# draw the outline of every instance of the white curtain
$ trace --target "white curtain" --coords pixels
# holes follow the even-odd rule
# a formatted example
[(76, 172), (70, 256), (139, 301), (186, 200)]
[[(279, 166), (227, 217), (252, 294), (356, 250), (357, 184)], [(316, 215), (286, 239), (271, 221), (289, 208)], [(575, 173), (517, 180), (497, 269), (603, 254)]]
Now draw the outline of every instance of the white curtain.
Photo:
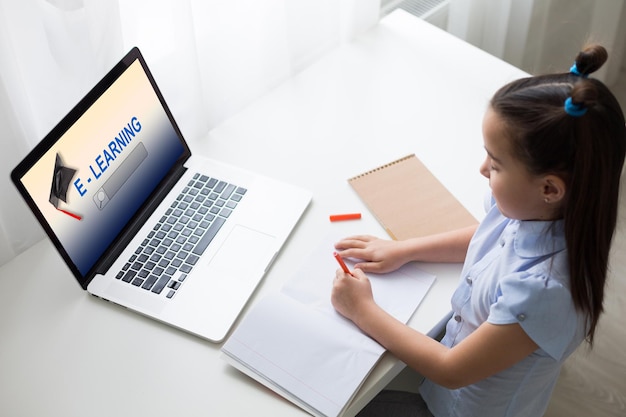
[(9, 173), (20, 160), (132, 46), (139, 46), (145, 56), (164, 95), (185, 136), (197, 140), (218, 124), (295, 73), (303, 69), (333, 48), (377, 24), (381, 0), (21, 0), (0, 0), (0, 125), (2, 129), (2, 151), (0, 157), (0, 258), (1, 265), (45, 236), (10, 182)]
[(448, 24), (448, 31), (490, 53), (530, 73), (538, 73), (560, 71), (567, 71), (571, 65), (576, 54), (586, 41), (597, 41), (608, 49), (610, 58), (606, 65), (595, 76), (610, 85), (615, 83), (620, 72), (626, 47), (626, 0), (451, 0)]

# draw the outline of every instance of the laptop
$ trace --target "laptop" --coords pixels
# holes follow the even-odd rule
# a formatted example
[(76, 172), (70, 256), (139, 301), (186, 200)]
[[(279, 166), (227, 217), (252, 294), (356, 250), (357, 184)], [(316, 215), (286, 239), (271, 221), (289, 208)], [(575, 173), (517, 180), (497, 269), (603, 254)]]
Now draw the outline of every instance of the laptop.
[(82, 288), (94, 295), (214, 342), (223, 340), (309, 204), (312, 195), (309, 191), (214, 160), (192, 155), (139, 50), (134, 47), (12, 171), (11, 178)]

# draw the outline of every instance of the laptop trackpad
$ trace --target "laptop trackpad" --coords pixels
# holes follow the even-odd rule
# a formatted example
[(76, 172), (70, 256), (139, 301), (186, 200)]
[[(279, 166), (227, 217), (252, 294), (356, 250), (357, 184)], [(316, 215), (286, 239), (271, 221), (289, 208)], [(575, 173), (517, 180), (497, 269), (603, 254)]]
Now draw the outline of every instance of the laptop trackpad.
[(214, 257), (210, 261), (208, 266), (210, 270), (217, 272), (221, 275), (227, 275), (229, 278), (238, 282), (245, 282), (251, 280), (258, 280), (270, 263), (275, 253), (274, 237), (238, 224), (233, 229)]

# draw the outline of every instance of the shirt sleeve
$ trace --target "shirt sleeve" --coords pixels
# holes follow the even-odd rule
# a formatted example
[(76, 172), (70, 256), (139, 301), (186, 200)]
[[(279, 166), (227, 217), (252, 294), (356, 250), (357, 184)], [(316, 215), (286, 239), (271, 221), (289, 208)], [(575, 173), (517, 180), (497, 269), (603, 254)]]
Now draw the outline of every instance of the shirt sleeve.
[(493, 324), (506, 324), (519, 323), (524, 330), (533, 341), (550, 356), (556, 360), (561, 360), (572, 340), (577, 334), (579, 316), (574, 307), (570, 291), (558, 281), (545, 276), (526, 271), (513, 274), (503, 278), (500, 282), (496, 302), (491, 306), (489, 316), (487, 321)]

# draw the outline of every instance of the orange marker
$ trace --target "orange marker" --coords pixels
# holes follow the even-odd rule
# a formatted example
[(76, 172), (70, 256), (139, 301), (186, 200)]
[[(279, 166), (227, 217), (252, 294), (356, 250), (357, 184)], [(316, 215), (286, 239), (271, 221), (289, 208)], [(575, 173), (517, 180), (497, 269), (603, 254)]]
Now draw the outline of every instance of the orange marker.
[(340, 214), (330, 215), (330, 221), (332, 222), (339, 221), (352, 220), (361, 219), (361, 213), (349, 213), (347, 214)]
[(345, 263), (341, 257), (337, 252), (334, 252), (333, 255), (338, 262), (344, 272), (352, 276), (354, 276), (350, 271)]

